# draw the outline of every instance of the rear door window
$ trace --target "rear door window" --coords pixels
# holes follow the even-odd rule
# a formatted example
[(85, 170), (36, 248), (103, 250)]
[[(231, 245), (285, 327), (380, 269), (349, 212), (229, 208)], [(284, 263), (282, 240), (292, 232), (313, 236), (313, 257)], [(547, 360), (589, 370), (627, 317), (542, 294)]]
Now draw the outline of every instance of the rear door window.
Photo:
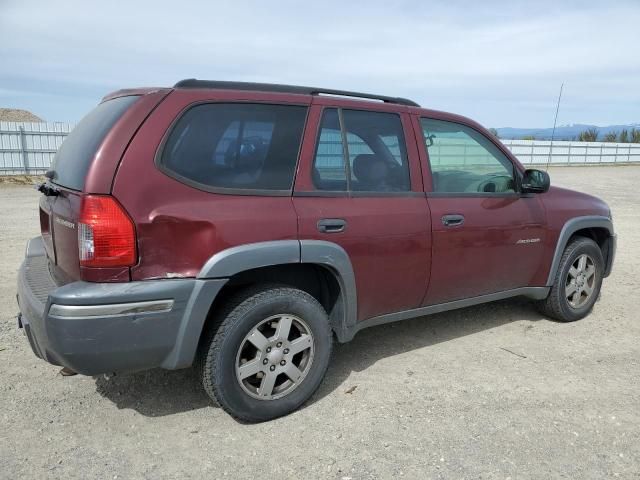
[(112, 99), (101, 103), (82, 119), (67, 137), (56, 154), (52, 165), (52, 169), (54, 173), (53, 182), (64, 187), (75, 190), (82, 190), (84, 186), (84, 181), (94, 156), (97, 150), (107, 134), (116, 122), (123, 114), (140, 96), (132, 95)]
[(317, 146), (312, 174), (314, 184), (323, 190), (334, 191), (347, 191), (346, 170), (344, 156), (344, 151), (338, 113), (336, 109), (326, 109), (323, 114)]
[(244, 104), (203, 104), (191, 108), (180, 118), (168, 137), (160, 158), (160, 167), (170, 175), (195, 187), (211, 191), (237, 190), (287, 192), (291, 191), (307, 111), (307, 107), (284, 105)]
[[(339, 111), (333, 108), (325, 110), (323, 114), (312, 175), (313, 183), (318, 190), (336, 191), (383, 192), (405, 192), (410, 190), (409, 168), (403, 130), (400, 117), (393, 113), (353, 110), (346, 109)], [(346, 141), (346, 146), (342, 141), (342, 130)], [(349, 161), (345, 162), (347, 154)]]

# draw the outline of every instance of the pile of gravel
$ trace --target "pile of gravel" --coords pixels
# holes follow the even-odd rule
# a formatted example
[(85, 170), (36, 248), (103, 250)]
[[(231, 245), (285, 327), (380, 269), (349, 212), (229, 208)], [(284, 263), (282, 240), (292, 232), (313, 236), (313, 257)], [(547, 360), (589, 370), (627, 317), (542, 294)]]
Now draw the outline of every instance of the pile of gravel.
[(15, 122), (42, 122), (43, 120), (39, 118), (39, 117), (28, 111), (20, 109), (0, 108), (0, 121)]

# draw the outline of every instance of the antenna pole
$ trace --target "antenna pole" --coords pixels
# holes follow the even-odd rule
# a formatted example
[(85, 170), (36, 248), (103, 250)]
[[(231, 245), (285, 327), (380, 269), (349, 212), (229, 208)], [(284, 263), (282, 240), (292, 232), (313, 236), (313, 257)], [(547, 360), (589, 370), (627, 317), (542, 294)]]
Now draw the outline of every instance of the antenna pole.
[(549, 155), (548, 160), (545, 171), (548, 171), (548, 168), (552, 158), (552, 154), (553, 144), (555, 133), (558, 115), (561, 98), (564, 84), (564, 81), (561, 85), (557, 103), (553, 127), (551, 139)]

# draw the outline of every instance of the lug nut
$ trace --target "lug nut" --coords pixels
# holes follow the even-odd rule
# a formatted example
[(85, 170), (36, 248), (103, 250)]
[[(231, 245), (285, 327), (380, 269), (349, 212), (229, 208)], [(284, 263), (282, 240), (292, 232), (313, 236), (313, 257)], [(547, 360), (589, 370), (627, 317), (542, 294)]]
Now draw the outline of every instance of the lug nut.
[(266, 359), (263, 359), (263, 364), (265, 364), (265, 366), (268, 362), (268, 359), (264, 358)]
[(282, 342), (278, 342), (276, 346), (279, 348), (282, 346)]
[(285, 348), (283, 352), (284, 354), (288, 354), (289, 353), (289, 349), (287, 348)]
[(270, 367), (270, 371), (274, 371), (276, 367), (273, 365)]
[(266, 351), (267, 353), (271, 352), (271, 347), (267, 347)]
[(286, 362), (285, 360), (281, 360), (280, 365), (283, 366), (287, 363)]

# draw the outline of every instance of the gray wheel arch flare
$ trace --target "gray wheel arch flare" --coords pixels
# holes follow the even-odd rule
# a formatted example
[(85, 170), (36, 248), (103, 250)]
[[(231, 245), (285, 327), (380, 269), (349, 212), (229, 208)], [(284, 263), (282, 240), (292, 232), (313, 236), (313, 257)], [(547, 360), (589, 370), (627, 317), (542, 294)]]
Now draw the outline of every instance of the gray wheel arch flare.
[(340, 245), (332, 242), (317, 240), (279, 240), (246, 244), (226, 249), (213, 255), (205, 264), (197, 276), (198, 279), (229, 278), (241, 272), (257, 268), (287, 264), (304, 263), (322, 266), (331, 272), (340, 285), (342, 307), (330, 312), (332, 325), (339, 341), (347, 341), (351, 338), (357, 318), (357, 295), (354, 271), (348, 255)]
[[(559, 266), (560, 260), (571, 236), (578, 231), (589, 228), (605, 228), (609, 233), (609, 237), (615, 240), (615, 236), (612, 221), (610, 218), (603, 216), (580, 216), (568, 220), (564, 225), (559, 235), (556, 246), (547, 281), (546, 286), (552, 286)], [(612, 251), (605, 252), (605, 258), (606, 268), (604, 276), (608, 276), (612, 264), (615, 245), (608, 245), (607, 248)]]

